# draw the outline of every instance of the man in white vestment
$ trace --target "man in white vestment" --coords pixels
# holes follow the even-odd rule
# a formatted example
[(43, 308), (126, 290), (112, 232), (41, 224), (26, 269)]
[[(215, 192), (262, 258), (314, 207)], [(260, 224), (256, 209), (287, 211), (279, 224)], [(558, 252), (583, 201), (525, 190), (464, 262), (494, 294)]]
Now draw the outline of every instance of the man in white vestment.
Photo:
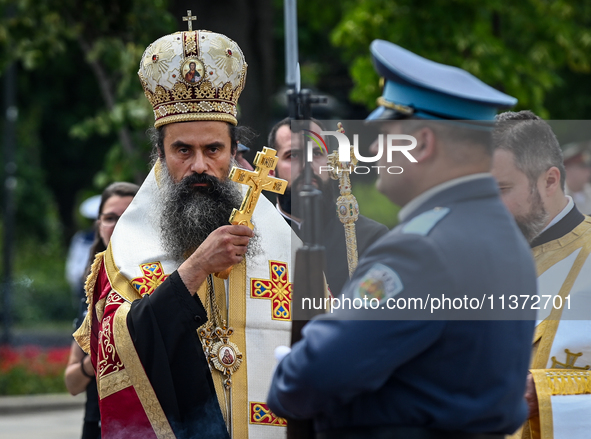
[(589, 437), (591, 429), (591, 355), (591, 322), (588, 318), (591, 301), (591, 218), (582, 214), (577, 208), (570, 196), (565, 195), (565, 174), (562, 153), (557, 140), (549, 125), (528, 110), (515, 113), (509, 112), (498, 115), (494, 136), (495, 148), (492, 171), (499, 184), (502, 199), (531, 245), (538, 272), (539, 309), (526, 396), (530, 410), (529, 421), (513, 437), (522, 439), (537, 438), (545, 439), (558, 438), (582, 439)]

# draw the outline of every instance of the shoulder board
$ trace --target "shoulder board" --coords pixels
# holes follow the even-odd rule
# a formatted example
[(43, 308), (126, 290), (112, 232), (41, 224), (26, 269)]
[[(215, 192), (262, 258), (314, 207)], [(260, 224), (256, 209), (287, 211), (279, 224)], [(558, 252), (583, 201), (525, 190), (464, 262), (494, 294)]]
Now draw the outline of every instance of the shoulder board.
[(414, 218), (402, 227), (402, 233), (409, 234), (418, 234), (424, 236), (428, 235), (434, 226), (450, 212), (450, 209), (446, 207), (437, 207), (429, 211), (423, 213)]

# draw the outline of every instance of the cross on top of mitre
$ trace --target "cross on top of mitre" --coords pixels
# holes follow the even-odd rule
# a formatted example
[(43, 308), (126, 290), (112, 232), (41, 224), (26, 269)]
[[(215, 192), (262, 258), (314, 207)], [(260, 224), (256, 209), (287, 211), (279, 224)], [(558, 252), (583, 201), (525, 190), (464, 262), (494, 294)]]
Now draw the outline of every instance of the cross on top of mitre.
[(196, 21), (197, 19), (197, 17), (193, 15), (191, 10), (187, 10), (187, 16), (183, 17), (182, 18), (183, 21), (187, 21), (188, 23), (188, 30), (191, 31), (192, 31), (192, 21)]
[(245, 170), (237, 167), (233, 167), (230, 173), (229, 178), (233, 181), (250, 186), (247, 193), (241, 204), (240, 209), (234, 209), (230, 218), (230, 223), (244, 225), (248, 226), (251, 230), (254, 229), (251, 219), (259, 197), (263, 190), (283, 194), (287, 187), (287, 181), (282, 179), (276, 178), (268, 175), (270, 171), (274, 170), (278, 160), (276, 156), (276, 152), (273, 148), (264, 147), (262, 151), (258, 152), (253, 163), (256, 166), (254, 171)]

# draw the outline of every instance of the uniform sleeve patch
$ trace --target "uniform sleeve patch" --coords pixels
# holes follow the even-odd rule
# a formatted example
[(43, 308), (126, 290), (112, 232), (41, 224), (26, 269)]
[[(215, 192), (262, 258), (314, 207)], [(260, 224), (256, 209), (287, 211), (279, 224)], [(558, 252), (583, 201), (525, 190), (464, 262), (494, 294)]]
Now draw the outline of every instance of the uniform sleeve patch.
[(355, 291), (355, 297), (363, 298), (366, 297), (370, 300), (375, 298), (381, 301), (395, 296), (401, 292), (404, 288), (401, 280), (398, 274), (392, 269), (380, 263), (376, 263), (368, 271), (358, 282), (358, 286)]
[(449, 213), (450, 209), (446, 207), (437, 207), (429, 211), (423, 213), (414, 218), (402, 227), (402, 233), (409, 234), (418, 234), (424, 236), (428, 235), (435, 225)]

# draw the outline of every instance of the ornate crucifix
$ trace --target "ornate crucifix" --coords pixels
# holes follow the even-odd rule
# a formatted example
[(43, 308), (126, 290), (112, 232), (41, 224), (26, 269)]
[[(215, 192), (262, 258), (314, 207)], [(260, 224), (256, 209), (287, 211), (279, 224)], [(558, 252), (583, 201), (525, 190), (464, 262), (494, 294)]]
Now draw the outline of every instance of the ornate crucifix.
[(196, 21), (197, 19), (197, 17), (192, 15), (192, 11), (191, 10), (187, 10), (187, 16), (183, 17), (182, 16), (183, 21), (188, 21), (188, 31), (192, 31), (192, 21)]
[(274, 170), (278, 160), (275, 150), (264, 146), (262, 152), (258, 152), (254, 160), (255, 170), (250, 171), (235, 167), (231, 170), (229, 177), (231, 180), (239, 183), (249, 185), (249, 188), (239, 210), (234, 209), (230, 218), (230, 224), (246, 225), (252, 230), (254, 226), (251, 221), (254, 210), (260, 195), (263, 190), (283, 194), (287, 187), (287, 181), (282, 179), (275, 178), (268, 175), (270, 171)]
[[(230, 217), (229, 222), (234, 225), (247, 225), (252, 231), (254, 228), (251, 219), (258, 200), (263, 190), (283, 194), (287, 187), (287, 181), (282, 179), (269, 176), (269, 172), (275, 169), (278, 159), (276, 156), (276, 152), (273, 148), (264, 147), (262, 152), (257, 152), (254, 162), (255, 167), (255, 171), (250, 171), (234, 166), (230, 172), (229, 177), (232, 181), (250, 186), (239, 209), (234, 209)], [(223, 271), (215, 274), (218, 278), (225, 279), (230, 275), (231, 267)]]

